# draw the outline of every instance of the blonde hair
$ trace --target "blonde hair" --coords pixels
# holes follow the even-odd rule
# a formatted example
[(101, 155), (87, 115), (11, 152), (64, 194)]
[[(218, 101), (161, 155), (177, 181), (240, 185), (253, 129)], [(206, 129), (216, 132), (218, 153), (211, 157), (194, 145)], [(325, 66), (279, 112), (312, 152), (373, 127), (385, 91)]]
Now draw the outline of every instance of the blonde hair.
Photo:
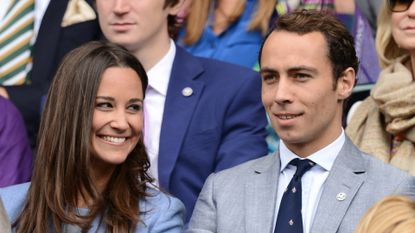
[(406, 50), (400, 48), (394, 39), (392, 34), (391, 19), (391, 15), (392, 13), (388, 7), (387, 0), (384, 0), (377, 20), (376, 46), (378, 53), (379, 61), (382, 68), (384, 68), (388, 66), (394, 62), (396, 58), (408, 53)]
[(359, 224), (356, 229), (355, 233), (411, 233), (415, 232), (415, 202), (408, 197), (400, 196), (390, 196), (383, 199), (372, 207), (365, 215), (361, 220)]
[[(188, 45), (190, 45), (196, 42), (200, 39), (208, 18), (210, 7), (214, 2), (214, 0), (193, 0), (188, 17), (187, 18), (187, 22), (185, 26), (186, 30), (186, 34), (183, 39), (183, 42)], [(249, 24), (247, 30), (251, 31), (254, 30), (259, 30), (265, 35), (269, 28), (269, 21), (271, 17), (274, 10), (275, 5), (275, 1), (271, 0), (258, 0), (257, 6), (254, 15)], [(234, 12), (228, 18), (234, 19), (238, 19), (242, 14), (245, 8), (246, 0), (241, 0), (235, 8)]]

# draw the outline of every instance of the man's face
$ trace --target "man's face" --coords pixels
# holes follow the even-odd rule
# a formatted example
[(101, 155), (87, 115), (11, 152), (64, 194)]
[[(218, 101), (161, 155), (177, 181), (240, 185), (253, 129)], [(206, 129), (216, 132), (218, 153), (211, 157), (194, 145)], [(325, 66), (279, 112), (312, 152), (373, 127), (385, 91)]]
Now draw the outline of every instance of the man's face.
[(116, 43), (125, 47), (129, 50), (134, 52), (143, 48), (152, 48), (156, 49), (160, 42), (164, 40), (164, 42), (169, 39), (168, 30), (168, 23), (167, 18), (169, 14), (176, 14), (180, 7), (178, 6), (162, 8), (164, 7), (165, 0), (96, 0), (96, 4), (97, 8), (100, 26), (106, 38), (110, 41)]
[(261, 56), (262, 100), (274, 129), (290, 150), (302, 157), (310, 155), (335, 140), (341, 134), (341, 123), (342, 101), (339, 101), (343, 95), (344, 88), (341, 81), (336, 83), (336, 90), (333, 86), (332, 66), (328, 56), (328, 47), (324, 37), (320, 32), (314, 32), (301, 35), (285, 31), (279, 31), (271, 33), (264, 45)]

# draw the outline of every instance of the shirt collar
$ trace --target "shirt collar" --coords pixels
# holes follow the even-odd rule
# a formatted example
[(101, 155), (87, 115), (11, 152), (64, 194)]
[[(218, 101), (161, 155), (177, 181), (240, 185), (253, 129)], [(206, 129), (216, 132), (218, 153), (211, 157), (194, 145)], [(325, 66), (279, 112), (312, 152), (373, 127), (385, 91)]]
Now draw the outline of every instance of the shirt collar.
[(155, 90), (156, 91), (160, 94), (164, 96), (166, 96), (168, 87), (168, 85), (174, 60), (176, 52), (176, 48), (175, 44), (172, 39), (171, 41), (170, 39), (170, 46), (169, 50), (163, 58), (157, 63), (147, 72), (148, 78), (148, 86)]
[[(343, 128), (342, 131), (338, 138), (337, 138), (331, 143), (325, 147), (307, 157), (325, 170), (330, 171), (338, 154), (343, 146), (345, 140), (345, 136)], [(279, 145), (279, 157), (281, 162), (280, 171), (281, 172), (286, 168), (291, 160), (297, 158), (301, 158), (290, 150), (287, 147), (281, 139)]]

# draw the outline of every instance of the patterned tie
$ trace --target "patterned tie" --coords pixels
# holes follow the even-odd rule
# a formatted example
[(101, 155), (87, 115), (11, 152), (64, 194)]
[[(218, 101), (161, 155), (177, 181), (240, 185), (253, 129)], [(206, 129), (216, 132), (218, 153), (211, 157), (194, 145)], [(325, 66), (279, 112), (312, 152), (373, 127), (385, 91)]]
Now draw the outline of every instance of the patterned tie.
[(34, 24), (34, 0), (13, 0), (10, 6), (0, 24), (0, 85), (10, 86), (11, 85), (21, 85), (26, 83), (26, 79), (31, 68), (31, 41), (34, 32), (33, 28)]
[(291, 161), (290, 164), (296, 166), (297, 168), (295, 173), (283, 195), (279, 209), (276, 225), (274, 233), (303, 233), (302, 216), (301, 212), (302, 204), (302, 195), (301, 178), (305, 172), (306, 172), (316, 164), (310, 160), (307, 159), (301, 160), (297, 158)]

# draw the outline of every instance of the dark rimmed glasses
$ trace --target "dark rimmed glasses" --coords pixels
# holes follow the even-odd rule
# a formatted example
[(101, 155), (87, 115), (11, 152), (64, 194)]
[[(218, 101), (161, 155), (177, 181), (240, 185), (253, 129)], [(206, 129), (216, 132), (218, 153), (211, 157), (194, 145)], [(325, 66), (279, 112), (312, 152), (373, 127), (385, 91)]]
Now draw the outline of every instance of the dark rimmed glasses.
[(409, 8), (413, 2), (413, 0), (387, 0), (388, 8), (393, 12), (403, 12), (409, 9)]

